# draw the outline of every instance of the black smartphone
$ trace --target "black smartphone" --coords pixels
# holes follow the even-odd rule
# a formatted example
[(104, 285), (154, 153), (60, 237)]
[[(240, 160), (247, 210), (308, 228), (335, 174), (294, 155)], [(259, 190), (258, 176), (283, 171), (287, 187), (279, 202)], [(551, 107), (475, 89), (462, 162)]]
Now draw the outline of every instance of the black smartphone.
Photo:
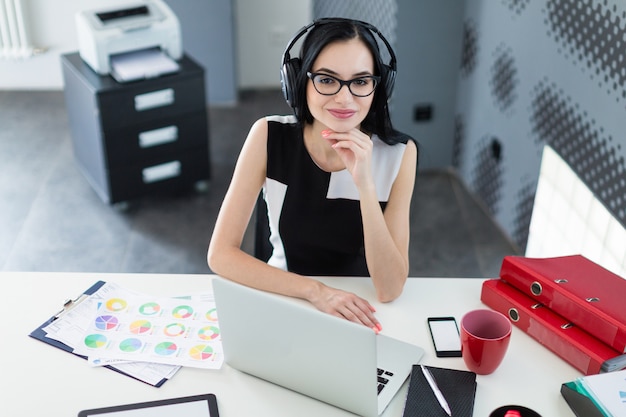
[(459, 331), (456, 321), (454, 317), (429, 317), (427, 321), (437, 357), (461, 357), (461, 347)]

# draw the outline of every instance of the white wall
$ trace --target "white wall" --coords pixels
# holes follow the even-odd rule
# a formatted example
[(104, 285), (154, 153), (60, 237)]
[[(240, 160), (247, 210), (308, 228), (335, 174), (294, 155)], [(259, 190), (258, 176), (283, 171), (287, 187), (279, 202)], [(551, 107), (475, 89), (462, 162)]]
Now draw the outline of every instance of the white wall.
[(238, 86), (243, 89), (261, 87), (276, 88), (280, 86), (279, 72), (282, 55), (287, 44), (294, 34), (311, 21), (312, 11), (311, 0), (236, 0), (235, 12), (236, 18), (238, 73)]
[[(62, 89), (62, 83), (61, 68), (59, 58), (61, 54), (78, 50), (74, 20), (74, 14), (78, 11), (86, 8), (99, 7), (104, 2), (96, 0), (66, 0), (60, 1), (38, 0), (32, 0), (24, 2), (24, 10), (31, 42), (36, 48), (41, 48), (44, 52), (28, 59), (12, 60), (0, 60), (0, 89)], [(115, 0), (111, 0), (112, 4), (116, 4)]]

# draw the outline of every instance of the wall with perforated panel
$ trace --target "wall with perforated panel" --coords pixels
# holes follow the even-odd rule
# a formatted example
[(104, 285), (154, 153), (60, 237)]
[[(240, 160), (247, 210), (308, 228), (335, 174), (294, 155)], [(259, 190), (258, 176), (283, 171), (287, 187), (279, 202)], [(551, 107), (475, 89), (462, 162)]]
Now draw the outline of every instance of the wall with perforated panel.
[[(471, 190), (477, 194), (490, 212), (522, 249), (526, 246), (543, 147), (547, 144), (561, 157), (622, 228), (626, 223), (626, 4), (619, 0), (467, 0), (464, 22), (464, 36), (455, 122), (454, 165)], [(567, 228), (576, 228), (577, 224), (568, 224)]]

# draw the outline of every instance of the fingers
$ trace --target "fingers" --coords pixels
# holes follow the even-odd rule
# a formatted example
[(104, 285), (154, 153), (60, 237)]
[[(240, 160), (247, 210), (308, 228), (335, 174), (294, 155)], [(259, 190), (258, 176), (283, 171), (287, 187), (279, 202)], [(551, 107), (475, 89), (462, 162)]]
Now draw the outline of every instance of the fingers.
[(318, 305), (318, 308), (336, 316), (360, 324), (362, 324), (378, 333), (382, 330), (382, 326), (374, 315), (375, 309), (370, 303), (354, 294), (335, 289), (329, 289), (328, 293), (322, 305)]
[(378, 321), (373, 314), (375, 309), (364, 300), (360, 300), (360, 302), (356, 302), (351, 304), (347, 304), (344, 308), (340, 310), (341, 315), (346, 319), (353, 322), (364, 325), (372, 329), (377, 334), (382, 330), (382, 326)]
[(373, 143), (369, 136), (357, 129), (353, 129), (347, 132), (337, 132), (330, 130), (321, 131), (323, 136), (330, 144), (340, 157), (345, 165), (346, 169), (351, 173), (357, 185), (367, 183), (371, 178), (371, 159), (373, 148)]
[(330, 130), (326, 130), (322, 131), (322, 136), (331, 142), (332, 146), (335, 148), (341, 147), (339, 148), (361, 149), (366, 150), (372, 148), (372, 142), (369, 136), (357, 129), (353, 129), (347, 132), (337, 132)]

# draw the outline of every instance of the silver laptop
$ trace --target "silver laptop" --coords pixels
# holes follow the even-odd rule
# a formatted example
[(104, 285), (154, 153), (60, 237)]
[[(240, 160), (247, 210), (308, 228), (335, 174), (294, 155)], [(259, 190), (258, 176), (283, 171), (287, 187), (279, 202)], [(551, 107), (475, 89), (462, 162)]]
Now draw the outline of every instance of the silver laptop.
[(413, 364), (417, 364), (424, 352), (422, 348), (376, 333), (371, 329), (319, 311), (306, 302), (250, 288), (224, 279), (217, 278), (212, 281), (226, 363), (234, 368), (362, 416), (375, 417), (382, 413), (409, 375)]

